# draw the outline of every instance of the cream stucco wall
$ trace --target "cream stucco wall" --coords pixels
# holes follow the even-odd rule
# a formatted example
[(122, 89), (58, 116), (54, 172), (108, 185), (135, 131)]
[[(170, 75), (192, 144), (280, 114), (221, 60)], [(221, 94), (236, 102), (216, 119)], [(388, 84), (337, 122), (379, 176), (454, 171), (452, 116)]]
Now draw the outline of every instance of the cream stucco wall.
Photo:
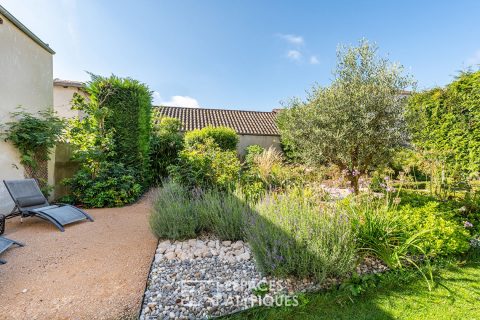
[(61, 117), (68, 118), (81, 117), (82, 115), (80, 111), (71, 109), (71, 101), (75, 92), (86, 97), (88, 96), (78, 87), (68, 86), (54, 85), (53, 90), (53, 101), (54, 109), (57, 113), (57, 115)]
[[(3, 22), (0, 26), (0, 124), (10, 121), (10, 112), (15, 111), (16, 107), (21, 106), (30, 112), (36, 112), (43, 109), (51, 108), (53, 104), (53, 73), (52, 54), (48, 52), (15, 26), (10, 21), (0, 14)], [(24, 175), (23, 167), (19, 164), (19, 154), (14, 147), (0, 139), (0, 179), (22, 179)], [(3, 183), (0, 183), (0, 213), (8, 213), (13, 205)], [(49, 170), (49, 183), (53, 183), (53, 170)], [(53, 168), (53, 160), (49, 164), (49, 168)]]
[(239, 142), (237, 146), (237, 151), (241, 156), (245, 155), (245, 150), (247, 146), (254, 145), (259, 145), (267, 150), (271, 146), (281, 152), (280, 140), (280, 136), (272, 136), (250, 135), (239, 135)]

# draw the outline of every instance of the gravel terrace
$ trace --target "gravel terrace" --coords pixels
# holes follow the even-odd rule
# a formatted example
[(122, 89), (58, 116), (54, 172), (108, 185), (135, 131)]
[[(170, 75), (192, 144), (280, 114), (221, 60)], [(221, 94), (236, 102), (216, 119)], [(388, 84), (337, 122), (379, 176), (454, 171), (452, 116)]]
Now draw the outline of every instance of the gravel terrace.
[(153, 255), (157, 246), (157, 241), (149, 230), (148, 217), (151, 202), (149, 197), (145, 197), (139, 202), (128, 207), (87, 210), (96, 222), (83, 222), (67, 226), (65, 232), (60, 232), (51, 224), (36, 218), (26, 218), (21, 225), (19, 217), (7, 221), (5, 236), (26, 243), (24, 248), (13, 247), (1, 255), (8, 263), (0, 266), (0, 319), (132, 319), (137, 318), (145, 285)]

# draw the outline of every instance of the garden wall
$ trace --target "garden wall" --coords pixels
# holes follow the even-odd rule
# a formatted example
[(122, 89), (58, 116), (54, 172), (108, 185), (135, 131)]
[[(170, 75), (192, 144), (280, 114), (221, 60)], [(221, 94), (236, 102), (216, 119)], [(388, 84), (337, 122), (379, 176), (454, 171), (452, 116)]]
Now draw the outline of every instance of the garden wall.
[(239, 142), (237, 146), (237, 151), (241, 156), (245, 156), (245, 150), (248, 146), (253, 145), (258, 145), (266, 149), (272, 146), (277, 150), (281, 152), (280, 136), (256, 135), (239, 135)]

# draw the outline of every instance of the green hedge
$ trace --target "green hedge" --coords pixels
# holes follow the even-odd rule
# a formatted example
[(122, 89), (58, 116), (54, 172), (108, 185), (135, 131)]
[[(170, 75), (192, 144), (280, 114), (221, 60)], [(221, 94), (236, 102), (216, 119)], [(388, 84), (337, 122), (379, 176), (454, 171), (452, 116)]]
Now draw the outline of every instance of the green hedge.
[(91, 86), (95, 100), (108, 110), (109, 114), (105, 119), (105, 130), (113, 129), (114, 160), (123, 163), (127, 167), (136, 171), (137, 178), (145, 188), (149, 182), (149, 157), (151, 126), (151, 117), (152, 97), (151, 92), (147, 86), (139, 81), (128, 78), (120, 78), (113, 75), (108, 78), (98, 77), (94, 77)]
[(221, 149), (226, 151), (228, 150), (235, 151), (238, 143), (239, 139), (236, 133), (232, 128), (224, 127), (218, 127), (208, 126), (202, 129), (198, 129), (185, 133), (185, 143), (187, 147), (190, 147), (199, 144), (205, 144), (207, 139), (212, 139)]
[(428, 158), (438, 160), (444, 165), (446, 173), (455, 178), (462, 175), (471, 176), (477, 176), (480, 169), (480, 127), (480, 71), (474, 72), (463, 72), (451, 83), (444, 88), (436, 88), (412, 95), (408, 101), (406, 114), (414, 145), (424, 151), (428, 153)]

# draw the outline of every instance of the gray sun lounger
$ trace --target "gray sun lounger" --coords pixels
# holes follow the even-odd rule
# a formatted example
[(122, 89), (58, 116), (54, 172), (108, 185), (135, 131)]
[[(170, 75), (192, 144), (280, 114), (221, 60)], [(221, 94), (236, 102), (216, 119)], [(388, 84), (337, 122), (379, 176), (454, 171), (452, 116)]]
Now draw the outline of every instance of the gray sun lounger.
[(95, 221), (87, 213), (80, 209), (67, 204), (60, 204), (50, 205), (42, 193), (35, 179), (26, 179), (22, 180), (4, 180), (4, 183), (15, 204), (14, 208), (10, 214), (6, 216), (7, 219), (15, 216), (28, 217), (35, 216), (51, 222), (59, 229), (63, 232), (65, 225), (84, 220)]
[[(14, 240), (13, 240), (0, 236), (0, 254), (4, 252), (6, 250), (11, 246), (13, 245), (17, 245), (22, 247), (25, 245), (21, 243)], [(4, 260), (0, 259), (0, 264), (4, 264), (7, 262)]]

